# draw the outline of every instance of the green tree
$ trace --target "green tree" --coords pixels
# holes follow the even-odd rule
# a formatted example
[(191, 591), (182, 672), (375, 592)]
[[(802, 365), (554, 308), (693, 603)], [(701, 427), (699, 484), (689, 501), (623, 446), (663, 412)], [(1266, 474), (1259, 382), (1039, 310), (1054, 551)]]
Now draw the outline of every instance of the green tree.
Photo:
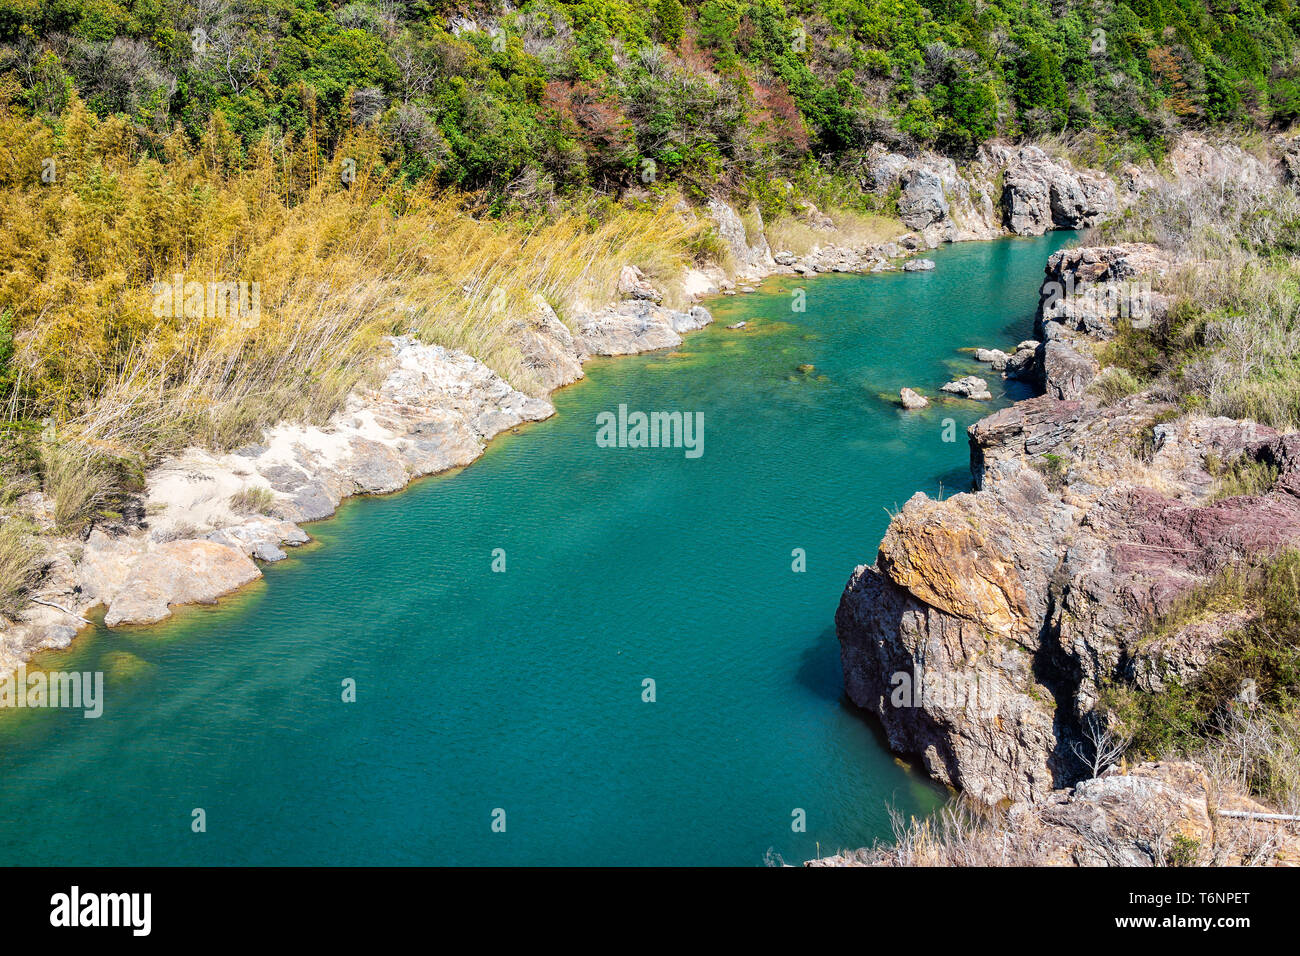
[(1206, 84), (1205, 103), (1205, 110), (1207, 118), (1216, 123), (1227, 123), (1236, 117), (1240, 104), (1240, 94), (1231, 76), (1218, 62), (1206, 64), (1205, 73)]
[(658, 0), (655, 10), (655, 23), (656, 33), (659, 39), (670, 47), (675, 47), (680, 43), (686, 27), (686, 16), (680, 0)]
[(1027, 42), (1024, 52), (1018, 60), (1016, 66), (1015, 92), (1022, 111), (1041, 110), (1047, 114), (1053, 127), (1063, 124), (1068, 97), (1067, 88), (1059, 58), (1043, 41), (1036, 36)]
[(1275, 124), (1286, 127), (1292, 125), (1300, 116), (1300, 82), (1293, 78), (1283, 77), (1276, 82), (1270, 94), (1269, 98), (1272, 120)]
[(978, 80), (969, 76), (959, 76), (950, 86), (950, 104), (952, 125), (959, 138), (973, 145), (988, 139), (997, 132), (997, 98), (992, 84), (985, 80)]

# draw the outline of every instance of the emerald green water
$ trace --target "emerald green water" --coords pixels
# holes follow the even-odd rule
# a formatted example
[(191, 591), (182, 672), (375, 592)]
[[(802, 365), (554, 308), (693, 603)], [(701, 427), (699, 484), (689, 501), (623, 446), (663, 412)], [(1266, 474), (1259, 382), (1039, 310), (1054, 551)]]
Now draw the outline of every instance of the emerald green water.
[[(871, 560), (892, 510), (917, 491), (963, 490), (970, 485), (964, 427), (990, 408), (961, 401), (911, 414), (882, 399), (907, 384), (933, 395), (949, 375), (979, 370), (957, 348), (1010, 345), (1027, 336), (1045, 257), (1066, 241), (1060, 236), (963, 245), (935, 251), (936, 272), (769, 282), (760, 294), (711, 302), (717, 322), (673, 352), (591, 363), (586, 382), (557, 394), (555, 418), (502, 437), (468, 470), (419, 482), (395, 497), (347, 502), (336, 518), (309, 527), (317, 541), (268, 571), (264, 581), (213, 608), (182, 609), (164, 626), (89, 634), (40, 662), (49, 668), (107, 671), (105, 714), (95, 721), (67, 711), (0, 712), (0, 864), (761, 864), (769, 850), (790, 862), (889, 837), (887, 805), (923, 814), (946, 796), (885, 751), (875, 727), (843, 698), (832, 615), (853, 566)], [(703, 456), (689, 460), (680, 449), (597, 448), (595, 416), (622, 403), (631, 410), (703, 412)], [(791, 312), (795, 285), (806, 288), (806, 312)], [(206, 811), (206, 833), (191, 832), (192, 809)], [(343, 679), (356, 679), (356, 703), (341, 701)], [(505, 549), (506, 572), (492, 572), (493, 549)], [(492, 832), (493, 809), (506, 811), (506, 832)], [(656, 681), (656, 702), (642, 701), (643, 679)], [(794, 548), (806, 551), (806, 572), (792, 571)], [(791, 830), (794, 810), (806, 812), (806, 833)], [(744, 317), (748, 332), (722, 328)], [(957, 441), (942, 440), (950, 416)]]

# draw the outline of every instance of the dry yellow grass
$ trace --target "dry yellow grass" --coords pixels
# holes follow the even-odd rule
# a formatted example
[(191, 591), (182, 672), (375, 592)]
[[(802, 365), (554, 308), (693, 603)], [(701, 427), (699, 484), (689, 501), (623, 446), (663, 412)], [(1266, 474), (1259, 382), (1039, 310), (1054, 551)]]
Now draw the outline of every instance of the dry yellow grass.
[(42, 490), (51, 504), (56, 529), (65, 533), (77, 531), (93, 512), (108, 501), (116, 478), (99, 457), (88, 453), (86, 449), (75, 444), (49, 444), (42, 445)]
[[(281, 419), (324, 420), (377, 363), (385, 334), (407, 333), (473, 354), (523, 389), (536, 389), (507, 330), (542, 296), (564, 320), (613, 298), (619, 269), (630, 262), (666, 286), (686, 267), (706, 225), (668, 202), (656, 209), (637, 211), (597, 201), (534, 221), (489, 219), (469, 198), (396, 182), (386, 174), (378, 143), (361, 133), (344, 142), (330, 166), (317, 165), (313, 143), (264, 142), (236, 165), (230, 135), (217, 120), (200, 148), (192, 149), (179, 132), (165, 142), (162, 157), (145, 157), (120, 119), (99, 120), (74, 102), (57, 133), (9, 110), (0, 90), (0, 201), (7, 227), (0, 235), (0, 298), (14, 313), (16, 381), (0, 420), (53, 416), (66, 438), (110, 454), (155, 456), (194, 441), (223, 447), (255, 435), (259, 427)], [(180, 274), (182, 283), (243, 283), (259, 292), (256, 313), (215, 308), (212, 294), (187, 313), (188, 293), (170, 303), (160, 296)]]
[(36, 544), (33, 535), (35, 529), (21, 518), (0, 518), (0, 616), (14, 617), (26, 603), (25, 596), (27, 589), (36, 576), (39, 565), (41, 550)]
[(813, 251), (815, 247), (835, 246), (857, 248), (888, 241), (907, 231), (906, 227), (898, 220), (887, 216), (833, 208), (825, 211), (835, 226), (831, 229), (816, 228), (797, 215), (785, 215), (777, 218), (767, 226), (766, 235), (773, 251), (785, 250), (801, 257)]

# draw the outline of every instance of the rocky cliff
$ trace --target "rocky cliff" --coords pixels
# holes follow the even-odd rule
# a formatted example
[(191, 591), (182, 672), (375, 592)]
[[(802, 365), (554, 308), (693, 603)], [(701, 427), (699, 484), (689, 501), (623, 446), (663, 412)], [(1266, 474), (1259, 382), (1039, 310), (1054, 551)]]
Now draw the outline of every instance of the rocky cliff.
[(1053, 159), (1038, 146), (990, 144), (980, 147), (972, 162), (960, 168), (953, 159), (928, 153), (912, 158), (876, 149), (869, 158), (865, 185), (879, 192), (898, 190), (898, 205), (902, 221), (931, 242), (985, 239), (1008, 233), (1021, 236), (1040, 235), (1054, 229), (1076, 229), (1088, 226), (1118, 209), (1122, 198), (1114, 182), (1100, 171), (1076, 170), (1068, 161)]
[[(1157, 322), (1170, 303), (1160, 288), (1172, 270), (1190, 265), (1152, 245), (1130, 245), (1069, 249), (1050, 257), (1040, 295), (1036, 350), (1006, 373), (1036, 381), (1043, 394), (995, 413), (969, 428), (974, 491), (939, 501), (916, 494), (892, 521), (874, 564), (853, 570), (836, 615), (847, 694), (879, 718), (895, 751), (919, 757), (931, 776), (988, 805), (1009, 801), (1059, 808), (1045, 814), (1091, 814), (1100, 794), (1138, 784), (1096, 781), (1069, 791), (1091, 776), (1089, 735), (1104, 688), (1116, 684), (1158, 692), (1172, 676), (1185, 681), (1205, 664), (1216, 642), (1242, 623), (1202, 619), (1147, 640), (1151, 623), (1232, 565), (1262, 559), (1300, 541), (1300, 435), (1281, 435), (1252, 422), (1184, 413), (1151, 391), (1114, 400), (1100, 384), (1097, 349), (1116, 335), (1117, 322)], [(1266, 165), (1229, 147), (1213, 151), (1198, 142), (1174, 150), (1171, 166), (1174, 178), (1276, 175)], [(1223, 462), (1265, 464), (1277, 478), (1257, 494), (1216, 497), (1215, 480)]]

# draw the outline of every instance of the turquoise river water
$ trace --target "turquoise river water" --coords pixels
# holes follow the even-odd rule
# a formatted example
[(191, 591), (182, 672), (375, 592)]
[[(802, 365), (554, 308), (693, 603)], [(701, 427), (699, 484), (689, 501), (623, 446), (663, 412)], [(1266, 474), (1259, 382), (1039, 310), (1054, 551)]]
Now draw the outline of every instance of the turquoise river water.
[[(1045, 257), (1068, 240), (1063, 235), (961, 245), (934, 251), (935, 272), (769, 281), (758, 294), (712, 301), (716, 322), (672, 352), (590, 363), (587, 381), (556, 394), (557, 416), (496, 439), (482, 459), (461, 472), (420, 481), (396, 496), (347, 501), (335, 518), (307, 527), (316, 540), (216, 607), (182, 609), (160, 627), (88, 632), (42, 667), (106, 672), (104, 715), (90, 720), (71, 710), (0, 713), (0, 864), (724, 864), (792, 862), (889, 837), (888, 806), (925, 814), (947, 796), (885, 750), (878, 729), (843, 698), (833, 618), (840, 592), (854, 565), (872, 560), (891, 511), (919, 489), (933, 494), (970, 487), (965, 427), (990, 408), (961, 400), (906, 414), (894, 402), (904, 384), (933, 395), (948, 377), (980, 370), (961, 347), (1011, 345), (1028, 335)], [(704, 451), (597, 447), (596, 416), (623, 403), (629, 410), (702, 412)], [(1024, 393), (986, 373), (1000, 405)], [(356, 702), (341, 700), (347, 678), (356, 681)], [(792, 312), (797, 287), (806, 289), (806, 310)], [(944, 442), (944, 418), (955, 420), (956, 441)], [(504, 550), (505, 572), (492, 571), (494, 549)], [(199, 807), (207, 830), (193, 832)], [(792, 569), (802, 548), (807, 570)]]

